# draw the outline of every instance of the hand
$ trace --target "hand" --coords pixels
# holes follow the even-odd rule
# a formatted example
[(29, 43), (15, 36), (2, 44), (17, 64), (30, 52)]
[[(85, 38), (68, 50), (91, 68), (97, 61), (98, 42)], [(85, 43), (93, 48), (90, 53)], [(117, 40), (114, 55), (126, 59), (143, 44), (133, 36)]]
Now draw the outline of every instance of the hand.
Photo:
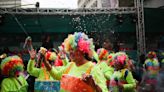
[(33, 45), (32, 44), (32, 40), (31, 37), (27, 37), (26, 39), (28, 47), (29, 46)]
[(91, 75), (83, 74), (82, 75), (82, 79), (85, 83), (91, 85), (89, 86), (94, 87), (95, 83), (92, 76)]
[(97, 85), (96, 85), (92, 76), (92, 75), (83, 74), (82, 76), (82, 80), (87, 84), (91, 86), (92, 88), (96, 90), (96, 92), (102, 92), (101, 88)]
[(36, 55), (36, 50), (32, 49), (33, 50), (29, 50), (30, 57), (32, 60), (35, 59)]
[(48, 71), (50, 71), (52, 68), (51, 64), (49, 62), (46, 58), (44, 54), (40, 53), (40, 57), (42, 57), (41, 61), (43, 62)]
[(24, 49), (27, 45), (27, 47), (30, 51), (31, 48), (33, 48), (32, 45), (32, 40), (30, 36), (28, 36), (25, 40), (25, 42), (23, 47)]

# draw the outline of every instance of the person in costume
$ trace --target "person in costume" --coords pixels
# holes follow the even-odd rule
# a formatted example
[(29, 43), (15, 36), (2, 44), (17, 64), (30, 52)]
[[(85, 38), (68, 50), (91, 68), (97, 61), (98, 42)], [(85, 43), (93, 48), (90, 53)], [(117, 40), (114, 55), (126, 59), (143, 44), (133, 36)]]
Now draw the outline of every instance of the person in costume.
[(109, 85), (110, 84), (110, 80), (112, 75), (114, 71), (114, 68), (110, 66), (107, 66), (111, 63), (107, 60), (109, 60), (108, 57), (109, 55), (107, 50), (103, 48), (99, 48), (97, 51), (98, 56), (100, 61), (98, 62), (97, 66), (100, 67), (101, 71), (102, 69), (102, 72), (107, 80), (106, 82), (107, 84), (108, 90), (109, 88), (108, 84)]
[[(108, 90), (106, 86), (106, 80), (104, 76), (99, 67), (97, 67), (91, 62), (93, 55), (94, 47), (92, 39), (89, 39), (87, 35), (83, 33), (79, 32), (75, 32), (74, 34), (71, 34), (65, 39), (64, 44), (66, 52), (69, 53), (71, 62), (65, 66), (59, 71), (58, 71), (53, 67), (46, 61), (44, 62), (47, 69), (54, 78), (60, 80), (61, 84), (61, 89), (62, 89), (69, 92), (95, 92), (93, 91), (100, 92), (108, 92)], [(68, 84), (69, 82), (69, 86)]]
[(148, 52), (148, 53), (147, 57), (149, 57), (145, 60), (144, 65), (143, 65), (147, 73), (148, 71), (152, 76), (152, 77), (157, 75), (159, 70), (159, 64), (158, 60), (156, 56), (156, 53), (152, 51)]
[(109, 63), (107, 61), (108, 55), (109, 55), (107, 50), (103, 48), (99, 48), (97, 51), (97, 52), (100, 62), (104, 62)]
[(2, 59), (1, 66), (1, 73), (6, 76), (8, 76), (8, 78), (3, 79), (2, 83), (1, 84), (1, 90), (0, 92), (27, 92), (28, 85), (25, 78), (23, 76), (22, 71), (23, 73), (23, 69), (24, 67), (23, 62), (21, 58), (17, 56), (8, 56), (10, 57), (6, 57), (3, 61)]
[[(100, 61), (99, 61), (97, 65), (99, 65), (101, 69), (102, 69), (107, 79), (109, 80), (111, 75), (112, 75), (112, 74), (114, 70), (115, 69), (108, 65), (110, 64), (109, 55), (107, 50), (103, 48), (99, 48), (97, 51), (98, 56)], [(108, 73), (105, 73), (106, 72)]]
[(99, 48), (97, 51), (98, 57), (100, 62), (106, 62), (108, 66), (112, 66), (113, 56), (114, 58), (114, 53), (110, 53), (104, 48)]
[(42, 47), (43, 47), (49, 50), (51, 50), (53, 47), (53, 43), (51, 39), (51, 36), (48, 34), (46, 34), (44, 40), (43, 38)]
[(145, 72), (142, 79), (141, 84), (141, 85), (145, 86), (146, 90), (148, 91), (149, 90), (153, 92), (155, 91), (154, 87), (156, 86), (157, 82), (157, 80), (156, 80), (159, 70), (159, 64), (158, 60), (156, 56), (156, 53), (152, 51), (150, 51), (149, 53), (148, 51), (147, 58), (145, 61), (143, 67), (144, 65), (145, 71)]
[(115, 54), (114, 59), (114, 66), (115, 70), (110, 81), (110, 86), (109, 84), (110, 88), (110, 91), (113, 92), (135, 92), (136, 83), (135, 79), (134, 79), (132, 74), (131, 72), (127, 67), (127, 62), (128, 58), (127, 55), (126, 55), (123, 53), (118, 52), (118, 53)]
[[(54, 80), (50, 75), (48, 71), (47, 71), (43, 62), (42, 63), (42, 59), (44, 56), (40, 55), (41, 56), (37, 58), (41, 58), (37, 61), (41, 63), (38, 63), (39, 67), (37, 67), (39, 68), (35, 67), (36, 62), (35, 57), (36, 59), (36, 51), (33, 49), (29, 51), (30, 57), (30, 59), (28, 63), (27, 70), (30, 75), (37, 77), (38, 80)], [(43, 50), (45, 54), (46, 52), (45, 57), (46, 57), (49, 62), (53, 65), (55, 60), (56, 60), (56, 56), (57, 57), (55, 52), (51, 52), (46, 50), (45, 48), (41, 47), (39, 53), (43, 53)]]
[(125, 67), (129, 69), (130, 71), (133, 70), (134, 65), (133, 64), (133, 60), (131, 59), (129, 59), (128, 55), (124, 52), (117, 52), (117, 55), (125, 55), (127, 57), (125, 61), (126, 61), (126, 63)]

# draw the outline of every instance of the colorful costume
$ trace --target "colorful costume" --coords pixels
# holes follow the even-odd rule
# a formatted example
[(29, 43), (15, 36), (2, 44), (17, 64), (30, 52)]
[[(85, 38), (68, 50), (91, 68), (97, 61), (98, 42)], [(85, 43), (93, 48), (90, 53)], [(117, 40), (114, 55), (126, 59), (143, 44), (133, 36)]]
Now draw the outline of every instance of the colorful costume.
[[(37, 77), (36, 81), (35, 79), (34, 91), (37, 92), (52, 92), (56, 91), (58, 92), (60, 89), (60, 82), (53, 79), (53, 78), (47, 70), (43, 62), (41, 62), (41, 66), (40, 68), (36, 68), (35, 65), (35, 60), (30, 59), (28, 63), (27, 71), (28, 71), (30, 75)], [(46, 49), (41, 47), (40, 51), (38, 52), (43, 53), (44, 53), (45, 57), (46, 58), (42, 60), (46, 60), (53, 65), (55, 60), (56, 60), (56, 53), (54, 52), (46, 51)]]
[(156, 83), (156, 78), (158, 74), (159, 70), (159, 63), (156, 57), (156, 53), (154, 52), (149, 52), (148, 55), (148, 59), (145, 60), (144, 66), (146, 70), (146, 72), (144, 77), (144, 81), (148, 84), (155, 85)]
[[(114, 58), (114, 65), (116, 69), (113, 74), (111, 79), (110, 83), (109, 87), (110, 85), (110, 90), (113, 92), (135, 92), (136, 82), (132, 75), (131, 71), (128, 70), (126, 66), (128, 58), (125, 54), (121, 54), (119, 51), (118, 54), (117, 52)], [(122, 85), (123, 88), (120, 88), (119, 85)], [(122, 68), (117, 69), (118, 66)]]
[(35, 65), (35, 60), (31, 60), (31, 58), (28, 63), (28, 65), (27, 70), (30, 75), (37, 77), (38, 80), (53, 80), (53, 79), (50, 75), (48, 71), (46, 69), (43, 63), (41, 68), (36, 68)]
[[(75, 80), (75, 78), (78, 80), (81, 78), (82, 78), (82, 74), (84, 73), (88, 73), (92, 75), (96, 83), (97, 84), (102, 88), (103, 92), (107, 92), (106, 84), (106, 80), (99, 67), (93, 66), (95, 65), (91, 62), (89, 62), (80, 66), (76, 66), (76, 64), (72, 62), (70, 63), (65, 67), (64, 67), (58, 71), (53, 67), (53, 68), (50, 72), (51, 75), (56, 79), (61, 80), (61, 85), (62, 87), (62, 83), (66, 83), (68, 82), (62, 81), (67, 79), (65, 78), (69, 78), (70, 79), (70, 76), (75, 77), (71, 79), (74, 80)], [(71, 83), (71, 80), (69, 80), (69, 86), (68, 84), (66, 85), (73, 88), (69, 88), (72, 90), (74, 90), (74, 88), (79, 88), (75, 91), (72, 92), (79, 92), (87, 88), (83, 88), (81, 89), (77, 86), (80, 85), (78, 86), (82, 85), (79, 83), (84, 83), (82, 82), (76, 82), (79, 85), (74, 86), (73, 86), (74, 84), (73, 80)], [(87, 92), (89, 91), (85, 91), (83, 92)], [(86, 85), (85, 83), (84, 85)], [(91, 68), (93, 69), (90, 69)]]
[(109, 66), (104, 62), (102, 62), (96, 65), (100, 68), (100, 69), (104, 75), (107, 80), (111, 80), (110, 79), (114, 71), (114, 68)]
[[(94, 65), (93, 63), (88, 60), (87, 62), (79, 66), (78, 66), (73, 62), (70, 63), (66, 66), (61, 68), (60, 71), (58, 71), (53, 67), (50, 72), (51, 75), (56, 79), (61, 80), (61, 88), (67, 91), (74, 92), (93, 92), (94, 90), (91, 86), (87, 84), (83, 81), (81, 80), (82, 78), (82, 74), (86, 73), (84, 74), (92, 75), (93, 78), (96, 84), (101, 88), (103, 92), (107, 92), (108, 91), (106, 85), (106, 80), (104, 76), (99, 67), (95, 66)], [(89, 39), (88, 36), (83, 33), (77, 32), (79, 33), (74, 33), (73, 35), (69, 35), (67, 39), (66, 38), (64, 42), (65, 50), (68, 51), (66, 52), (70, 54), (75, 51), (78, 50), (84, 54), (85, 56), (86, 54), (87, 59), (91, 56), (93, 56), (94, 46), (92, 40), (93, 39)], [(69, 86), (68, 84), (69, 81)]]
[(100, 66), (100, 69), (104, 75), (107, 80), (107, 85), (109, 85), (111, 77), (112, 73), (113, 75), (114, 69), (114, 68), (110, 66), (107, 65), (109, 65), (108, 58), (109, 54), (108, 56), (108, 51), (106, 49), (102, 48), (101, 48), (97, 50), (97, 53), (99, 57), (100, 61), (97, 65), (99, 68)]
[[(41, 68), (36, 68), (35, 65), (35, 60), (31, 60), (31, 58), (28, 63), (27, 70), (30, 75), (37, 77), (38, 80), (54, 80), (50, 75), (49, 73), (46, 69), (42, 61), (42, 65)], [(48, 52), (50, 51), (46, 52), (46, 57), (50, 62), (54, 62), (56, 58), (56, 54), (53, 52)]]
[[(136, 83), (133, 77), (131, 72), (127, 69), (121, 69), (123, 70), (116, 71), (113, 73), (112, 78), (110, 84), (110, 90), (112, 90), (112, 92), (135, 92), (135, 89)], [(121, 83), (123, 85), (123, 89), (119, 89), (118, 84), (119, 83)]]
[[(7, 78), (6, 78), (2, 81), (1, 88), (1, 92), (27, 92), (27, 89), (28, 85), (24, 77), (21, 76), (20, 73), (21, 72), (23, 71), (23, 62), (21, 58), (17, 56), (11, 56), (6, 58), (1, 62), (1, 66), (2, 74), (9, 77)], [(17, 77), (18, 76), (20, 77)]]

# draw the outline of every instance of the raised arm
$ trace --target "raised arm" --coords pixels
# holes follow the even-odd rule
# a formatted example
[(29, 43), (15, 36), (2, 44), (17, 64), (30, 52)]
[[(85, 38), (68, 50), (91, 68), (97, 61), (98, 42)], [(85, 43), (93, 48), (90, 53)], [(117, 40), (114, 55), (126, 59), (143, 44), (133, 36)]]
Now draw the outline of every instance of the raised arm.
[(35, 62), (36, 52), (33, 48), (32, 50), (29, 50), (30, 58), (30, 59), (27, 66), (27, 70), (30, 75), (37, 77), (39, 77), (39, 75), (40, 69), (35, 67)]
[(44, 56), (43, 61), (46, 68), (50, 73), (51, 76), (56, 80), (60, 80), (63, 73), (64, 73), (65, 69), (66, 66), (63, 66), (59, 69), (57, 69), (51, 65), (47, 59), (46, 60), (45, 54), (42, 54), (43, 58)]

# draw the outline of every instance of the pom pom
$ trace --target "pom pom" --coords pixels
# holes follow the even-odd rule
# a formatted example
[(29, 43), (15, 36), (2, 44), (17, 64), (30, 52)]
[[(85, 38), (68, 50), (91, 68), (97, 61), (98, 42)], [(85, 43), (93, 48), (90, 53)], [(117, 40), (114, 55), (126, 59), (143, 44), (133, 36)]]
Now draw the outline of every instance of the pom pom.
[(116, 54), (112, 53), (108, 55), (107, 61), (109, 65), (110, 65), (110, 64), (113, 60), (115, 55)]
[(80, 37), (78, 44), (79, 50), (83, 52), (84, 53), (89, 53), (90, 49), (89, 46), (90, 48), (90, 43), (81, 38)]
[(107, 60), (108, 56), (108, 51), (106, 49), (102, 48), (101, 48), (97, 50), (97, 54), (98, 54), (100, 60)]
[(55, 61), (57, 56), (55, 52), (51, 52), (50, 51), (46, 52), (46, 59), (50, 61), (54, 61), (53, 62)]
[(43, 54), (44, 55), (46, 53), (47, 49), (43, 47), (40, 47), (40, 48), (39, 52)]

